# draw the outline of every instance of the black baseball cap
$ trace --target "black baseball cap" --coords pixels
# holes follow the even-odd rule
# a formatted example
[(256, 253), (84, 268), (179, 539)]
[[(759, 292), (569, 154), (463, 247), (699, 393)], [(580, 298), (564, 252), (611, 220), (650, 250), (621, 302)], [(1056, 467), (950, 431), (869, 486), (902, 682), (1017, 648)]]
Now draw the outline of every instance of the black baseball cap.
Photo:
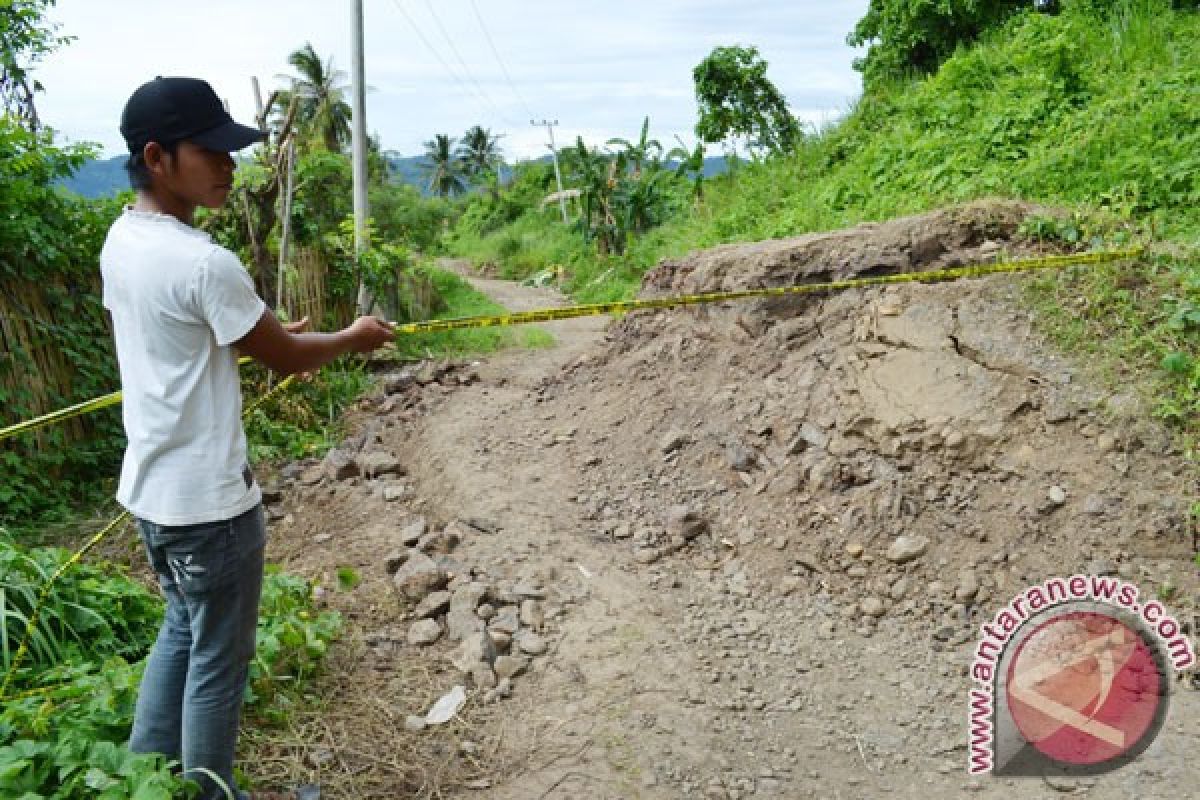
[(161, 76), (142, 85), (131, 95), (122, 113), (120, 130), (131, 153), (138, 153), (151, 141), (168, 144), (186, 139), (210, 150), (230, 152), (242, 149), (265, 138), (265, 133), (256, 128), (242, 125), (233, 120), (208, 82), (194, 78)]

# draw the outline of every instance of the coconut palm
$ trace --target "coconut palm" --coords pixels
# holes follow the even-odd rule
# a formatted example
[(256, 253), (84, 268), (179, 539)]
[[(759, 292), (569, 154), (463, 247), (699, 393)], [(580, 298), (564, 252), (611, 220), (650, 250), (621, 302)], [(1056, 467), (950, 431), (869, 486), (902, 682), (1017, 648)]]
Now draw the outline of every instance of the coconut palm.
[(456, 139), (446, 134), (436, 134), (434, 138), (424, 143), (425, 151), (424, 155), (426, 162), (421, 166), (429, 177), (428, 190), (444, 197), (448, 195), (462, 193), (466, 187), (463, 167), (455, 151)]
[(493, 173), (503, 160), (498, 143), (501, 137), (476, 124), (466, 131), (456, 151), (463, 173), (474, 182)]
[(289, 55), (288, 62), (300, 76), (278, 76), (290, 81), (290, 88), (279, 93), (279, 109), (286, 110), (294, 99), (297, 105), (296, 123), (304, 138), (321, 143), (330, 152), (339, 152), (350, 143), (352, 110), (345, 98), (348, 90), (347, 77), (343, 71), (335, 69), (332, 57), (323, 61), (309, 42)]

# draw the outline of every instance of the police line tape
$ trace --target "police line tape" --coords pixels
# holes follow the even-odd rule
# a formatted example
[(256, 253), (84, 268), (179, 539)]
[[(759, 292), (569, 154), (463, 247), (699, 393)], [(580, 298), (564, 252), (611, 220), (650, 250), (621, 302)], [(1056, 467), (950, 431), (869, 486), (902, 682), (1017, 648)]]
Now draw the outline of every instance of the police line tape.
[[(27, 690), (10, 696), (7, 691), (28, 651), (29, 644), (37, 626), (41, 611), (51, 590), (59, 578), (82, 559), (86, 554), (131, 517), (129, 511), (123, 511), (84, 545), (69, 557), (46, 581), (39, 592), (38, 598), (26, 623), (24, 634), (0, 686), (0, 702), (8, 702), (41, 695), (49, 695), (63, 688), (69, 688), (72, 684), (64, 684)], [(294, 375), (288, 377), (244, 408), (242, 416), (247, 416), (276, 394), (288, 387), (295, 379)], [(5, 622), (0, 618), (0, 626)]]
[(1143, 251), (1140, 247), (1127, 250), (1047, 257), (911, 273), (879, 275), (828, 282), (723, 292), (706, 293), (639, 300), (569, 306), (487, 316), (466, 317), (397, 324), (394, 331), (404, 335), (472, 328), (499, 327), (650, 309), (660, 309), (754, 298), (811, 294), (850, 289), (909, 283), (941, 282), (997, 274), (1061, 268), (1112, 262), (1138, 257)]
[[(660, 309), (754, 298), (812, 294), (850, 289), (910, 283), (932, 283), (992, 275), (1100, 264), (1135, 258), (1143, 252), (1141, 248), (1046, 257), (910, 273), (879, 275), (828, 282), (698, 294), (606, 303), (578, 305), (493, 315), (455, 318), (398, 324), (394, 326), (397, 336), (475, 328), (502, 327), (648, 309)], [(121, 403), (121, 392), (114, 393), (1, 429), (0, 440)], [(246, 363), (252, 359), (244, 358), (240, 363)]]
[[(0, 441), (21, 434), (33, 431), (49, 425), (120, 404), (122, 400), (122, 391), (116, 391), (111, 393), (68, 407), (4, 428), (0, 430)], [(250, 363), (253, 359), (246, 357), (239, 359), (239, 365)]]

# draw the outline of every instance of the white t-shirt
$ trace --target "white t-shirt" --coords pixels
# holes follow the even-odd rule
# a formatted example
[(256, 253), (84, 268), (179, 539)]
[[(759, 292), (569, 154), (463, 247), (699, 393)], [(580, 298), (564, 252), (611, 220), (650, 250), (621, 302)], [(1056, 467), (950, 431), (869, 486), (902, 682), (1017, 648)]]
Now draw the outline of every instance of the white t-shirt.
[(236, 354), (230, 345), (252, 330), (266, 309), (245, 269), (234, 254), (213, 242), (210, 236), (169, 216), (127, 208), (110, 230), (100, 256), (104, 306), (111, 312), (123, 390), (123, 420), (128, 442), (117, 494), (118, 501), (136, 517), (167, 526), (215, 522), (235, 517), (259, 504), (262, 495), (248, 468)]

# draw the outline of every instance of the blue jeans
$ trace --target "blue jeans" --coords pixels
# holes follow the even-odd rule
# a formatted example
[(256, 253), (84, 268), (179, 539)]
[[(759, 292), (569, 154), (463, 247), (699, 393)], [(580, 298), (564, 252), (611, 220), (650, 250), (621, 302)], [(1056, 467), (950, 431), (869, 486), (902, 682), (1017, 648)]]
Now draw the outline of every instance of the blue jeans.
[[(130, 744), (131, 751), (159, 753), (181, 762), (185, 777), (195, 780), (203, 787), (200, 800), (220, 800), (245, 797), (234, 787), (233, 762), (249, 663), (254, 654), (258, 611), (264, 567), (265, 519), (261, 505), (233, 519), (212, 523), (167, 527), (138, 519), (138, 525), (147, 553), (166, 598), (165, 619), (148, 658), (137, 702)], [(230, 796), (210, 774), (234, 792)]]

